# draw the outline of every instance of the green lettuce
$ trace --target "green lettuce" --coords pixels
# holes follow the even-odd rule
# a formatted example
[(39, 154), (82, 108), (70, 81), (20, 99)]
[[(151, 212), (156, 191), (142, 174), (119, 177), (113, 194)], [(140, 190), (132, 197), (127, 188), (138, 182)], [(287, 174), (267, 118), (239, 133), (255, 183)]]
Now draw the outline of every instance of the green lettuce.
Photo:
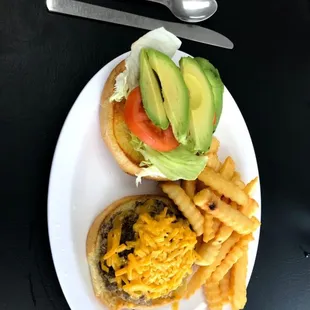
[(150, 31), (133, 43), (131, 47), (131, 52), (125, 61), (126, 69), (116, 77), (114, 92), (110, 99), (110, 102), (115, 101), (113, 100), (120, 102), (123, 98), (127, 98), (130, 91), (139, 85), (139, 58), (140, 52), (142, 48), (154, 48), (159, 51), (171, 57), (174, 55), (181, 45), (181, 41), (174, 35), (162, 27)]
[(145, 160), (141, 162), (142, 172), (137, 177), (137, 183), (141, 182), (141, 178), (147, 176), (161, 176), (173, 181), (181, 179), (186, 180), (195, 180), (205, 167), (207, 162), (207, 156), (199, 156), (192, 153), (186, 147), (182, 145), (171, 151), (167, 152), (160, 152), (151, 148), (145, 144), (133, 135), (131, 142), (134, 148), (143, 155)]

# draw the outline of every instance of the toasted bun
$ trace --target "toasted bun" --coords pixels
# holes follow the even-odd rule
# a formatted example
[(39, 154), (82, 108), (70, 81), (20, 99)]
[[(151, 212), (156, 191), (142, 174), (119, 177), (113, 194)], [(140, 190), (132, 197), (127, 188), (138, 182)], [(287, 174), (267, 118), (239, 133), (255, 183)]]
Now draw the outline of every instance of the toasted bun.
[[(114, 91), (115, 80), (118, 75), (125, 70), (125, 61), (121, 61), (111, 72), (106, 82), (101, 96), (100, 113), (100, 125), (102, 138), (123, 171), (131, 175), (136, 175), (140, 173), (142, 169), (138, 166), (143, 159), (142, 155), (133, 149), (130, 143), (130, 135), (129, 130), (124, 120), (123, 111), (125, 102), (115, 102), (117, 101), (110, 102), (109, 99), (112, 95)], [(147, 177), (145, 178), (161, 181), (168, 180), (160, 177)]]
[(139, 309), (152, 308), (164, 305), (174, 301), (172, 298), (158, 299), (152, 301), (152, 305), (148, 306), (136, 305), (127, 302), (108, 291), (102, 278), (100, 268), (99, 266), (101, 257), (100, 246), (102, 240), (101, 227), (116, 213), (135, 209), (136, 203), (138, 201), (143, 201), (147, 199), (155, 199), (163, 201), (168, 205), (172, 205), (172, 202), (167, 198), (161, 196), (147, 195), (139, 195), (135, 196), (131, 196), (123, 198), (113, 203), (106, 208), (96, 217), (89, 230), (87, 238), (86, 246), (87, 258), (90, 270), (93, 287), (96, 296), (102, 303), (108, 307), (108, 309), (119, 310), (124, 308), (131, 309)]

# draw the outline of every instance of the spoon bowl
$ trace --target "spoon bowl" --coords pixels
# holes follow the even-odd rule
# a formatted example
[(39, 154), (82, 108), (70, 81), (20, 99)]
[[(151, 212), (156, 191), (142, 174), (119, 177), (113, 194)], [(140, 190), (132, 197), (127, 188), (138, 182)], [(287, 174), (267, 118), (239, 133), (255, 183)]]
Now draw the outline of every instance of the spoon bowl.
[(183, 21), (191, 23), (200, 22), (209, 18), (217, 11), (218, 5), (216, 0), (147, 0), (149, 1), (156, 2), (164, 5), (169, 8), (172, 13), (179, 19)]

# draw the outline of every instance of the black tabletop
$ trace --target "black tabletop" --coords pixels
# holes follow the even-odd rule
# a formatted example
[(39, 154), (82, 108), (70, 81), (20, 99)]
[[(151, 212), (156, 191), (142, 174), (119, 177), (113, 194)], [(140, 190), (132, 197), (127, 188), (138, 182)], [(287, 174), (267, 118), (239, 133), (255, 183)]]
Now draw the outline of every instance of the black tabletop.
[[(128, 50), (132, 42), (145, 33), (143, 30), (48, 13), (43, 0), (0, 0), (0, 133), (1, 149), (0, 156), (1, 194), (0, 237), (0, 308), (10, 310), (22, 309), (27, 310), (37, 309), (56, 310), (69, 309), (59, 285), (52, 261), (47, 232), (47, 190), (51, 163), (58, 136), (66, 116), (79, 93), (90, 78), (105, 64), (120, 54)], [(302, 249), (310, 251), (310, 205), (309, 201), (310, 149), (310, 0), (240, 0), (234, 1), (218, 0), (219, 10), (212, 18), (201, 24), (228, 36), (236, 45), (232, 51), (183, 40), (182, 51), (209, 58), (219, 69), (226, 85), (233, 95), (246, 121), (253, 140), (260, 172), (262, 189), (262, 223), (261, 236), (255, 268), (248, 288), (248, 301), (246, 309), (257, 310), (307, 310), (310, 306), (310, 260), (305, 257)], [(166, 20), (175, 20), (166, 8), (142, 1), (114, 1), (96, 0), (96, 2)]]

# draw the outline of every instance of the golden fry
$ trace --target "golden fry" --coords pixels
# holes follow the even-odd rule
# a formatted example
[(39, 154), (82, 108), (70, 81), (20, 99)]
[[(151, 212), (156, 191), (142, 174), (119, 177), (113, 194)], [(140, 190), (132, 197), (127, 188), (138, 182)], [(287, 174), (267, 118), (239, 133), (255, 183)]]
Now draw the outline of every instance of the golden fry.
[(231, 271), (231, 301), (234, 308), (239, 309), (243, 309), (247, 301), (246, 282), (247, 274), (248, 258), (247, 247), (242, 257), (238, 260), (232, 268)]
[(208, 157), (207, 166), (205, 167), (209, 167), (209, 168), (214, 170), (215, 171), (219, 171), (219, 170), (221, 166), (221, 162), (220, 162), (216, 153), (211, 153), (209, 154), (208, 152)]
[(221, 294), (222, 301), (225, 305), (225, 303), (229, 303), (230, 285), (230, 271), (226, 273), (226, 274), (223, 278), (219, 283)]
[(187, 286), (187, 292), (186, 297), (187, 299), (191, 296), (205, 283), (207, 278), (209, 277), (208, 272), (208, 267), (200, 267), (194, 274), (190, 280)]
[(219, 282), (224, 276), (232, 267), (245, 252), (250, 241), (254, 240), (252, 234), (250, 234), (242, 237), (234, 246), (214, 272), (211, 277), (212, 282)]
[(241, 212), (245, 215), (249, 217), (251, 217), (255, 214), (257, 209), (258, 209), (258, 204), (254, 199), (250, 198), (249, 200), (249, 204), (246, 206), (241, 206), (240, 208), (240, 212)]
[(219, 244), (213, 243), (212, 240), (208, 243), (202, 243), (198, 250), (198, 254), (200, 257), (200, 258), (196, 263), (197, 265), (202, 266), (208, 266), (212, 264), (215, 261), (216, 257), (218, 254), (221, 247), (221, 245)]
[(196, 182), (194, 181), (182, 180), (182, 183), (181, 184), (183, 189), (188, 196), (189, 196), (192, 200), (195, 194), (196, 188)]
[(194, 196), (193, 200), (196, 205), (200, 207), (211, 202), (213, 197), (213, 193), (211, 192), (209, 188), (206, 188), (200, 191)]
[(205, 294), (209, 310), (222, 310), (223, 303), (222, 302), (221, 293), (219, 285), (219, 283), (216, 283), (207, 281), (207, 282), (205, 285)]
[(215, 260), (212, 264), (208, 266), (200, 267), (197, 272), (193, 275), (188, 284), (188, 287), (186, 299), (193, 295), (196, 291), (198, 289), (210, 278), (211, 274), (215, 271), (217, 267), (225, 257), (233, 246), (239, 241), (240, 237), (240, 235), (234, 232), (226, 241), (222, 244), (218, 254)]
[(235, 163), (231, 157), (229, 155), (225, 160), (220, 169), (219, 172), (223, 178), (227, 180), (231, 180), (234, 174), (235, 167)]
[(256, 177), (248, 183), (245, 187), (244, 189), (245, 193), (246, 193), (250, 196), (252, 196), (256, 186), (257, 186), (258, 181), (258, 177)]
[(221, 225), (221, 222), (216, 218), (214, 218), (213, 221), (213, 229), (215, 234), (217, 234), (218, 231)]
[[(233, 232), (233, 229), (230, 227), (222, 223), (219, 229), (216, 234), (214, 239), (213, 242), (217, 243), (221, 243), (220, 244), (224, 242), (230, 237)], [(237, 209), (238, 206), (237, 205), (235, 202), (231, 202), (230, 206), (234, 209)], [(216, 220), (218, 219), (213, 219)]]
[(174, 183), (170, 182), (165, 182), (160, 185), (163, 191), (172, 199), (179, 209), (184, 215), (192, 226), (198, 237), (203, 234), (203, 226), (204, 218), (203, 216), (191, 200), (180, 186)]
[(213, 135), (211, 145), (209, 150), (208, 153), (217, 153), (219, 148), (220, 144), (219, 140), (214, 136)]
[(213, 242), (217, 244), (221, 244), (227, 240), (231, 235), (233, 233), (233, 229), (231, 227), (227, 226), (224, 224), (222, 224), (217, 232), (213, 241)]
[(240, 174), (241, 173), (235, 172), (234, 173), (234, 174), (231, 180), (231, 181), (241, 189), (244, 189), (245, 185), (241, 179)]
[(212, 239), (214, 238), (215, 234), (215, 232), (213, 226), (213, 216), (207, 213), (205, 213), (204, 216), (204, 222), (203, 227), (204, 231), (203, 232), (203, 240), (206, 244), (207, 243)]
[[(239, 211), (235, 209), (228, 205), (213, 193), (212, 193), (210, 189), (204, 189), (195, 196), (194, 199), (195, 204), (212, 215), (226, 225), (232, 228), (237, 232), (243, 235), (254, 231), (257, 227), (257, 220), (252, 220), (250, 219)], [(205, 204), (204, 201), (208, 201)], [(207, 198), (204, 200), (203, 197)]]
[(219, 193), (219, 194), (231, 199), (233, 201), (240, 205), (247, 205), (249, 201), (249, 198), (247, 194), (237, 186), (231, 182), (222, 177), (219, 173), (217, 173), (207, 166), (202, 173), (198, 176), (198, 179), (202, 181), (208, 186)]

